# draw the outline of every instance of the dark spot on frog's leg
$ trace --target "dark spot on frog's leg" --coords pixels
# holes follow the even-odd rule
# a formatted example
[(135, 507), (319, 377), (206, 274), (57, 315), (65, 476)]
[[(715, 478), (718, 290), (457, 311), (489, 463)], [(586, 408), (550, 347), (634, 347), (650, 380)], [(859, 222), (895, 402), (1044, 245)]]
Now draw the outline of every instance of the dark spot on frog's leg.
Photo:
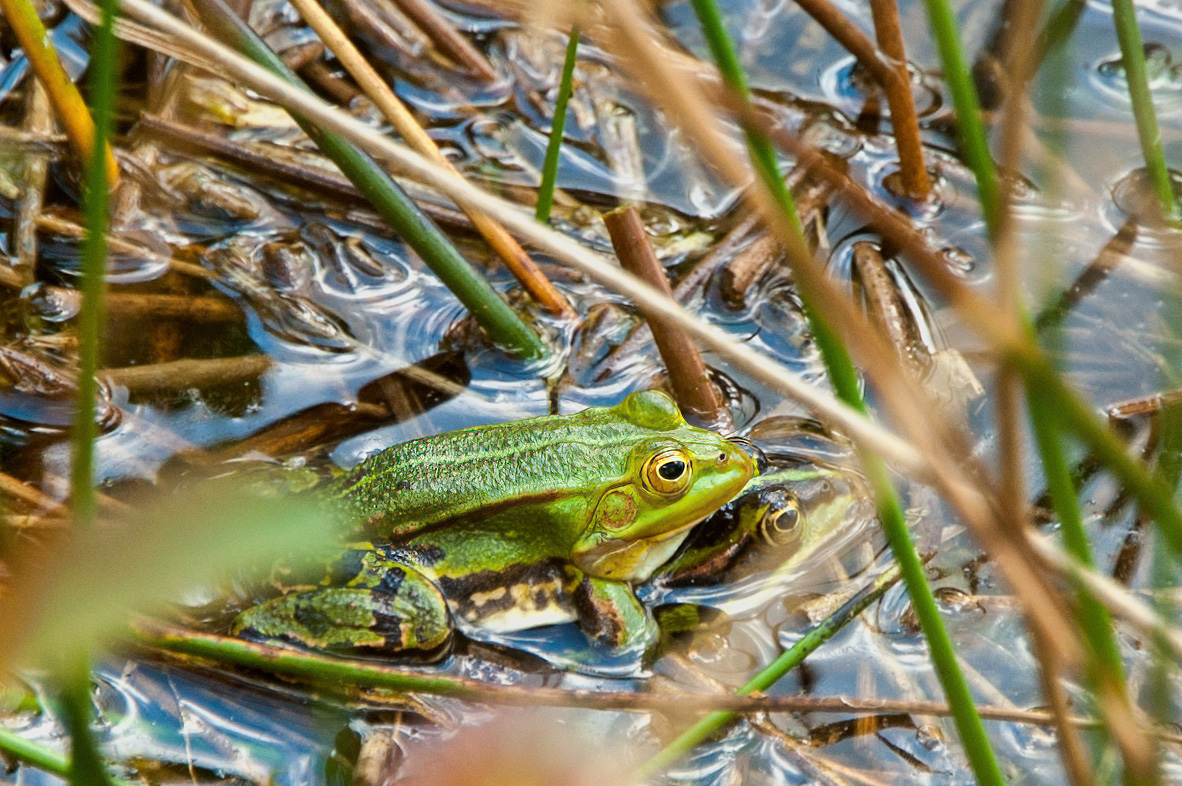
[(580, 581), (575, 590), (573, 598), (580, 626), (589, 639), (600, 645), (611, 647), (618, 646), (623, 638), (624, 624), (616, 606), (608, 602), (596, 593), (590, 578), (584, 577)]
[(375, 591), (388, 595), (397, 595), (404, 582), (406, 577), (406, 573), (405, 569), (398, 567), (393, 567), (385, 571), (375, 589)]

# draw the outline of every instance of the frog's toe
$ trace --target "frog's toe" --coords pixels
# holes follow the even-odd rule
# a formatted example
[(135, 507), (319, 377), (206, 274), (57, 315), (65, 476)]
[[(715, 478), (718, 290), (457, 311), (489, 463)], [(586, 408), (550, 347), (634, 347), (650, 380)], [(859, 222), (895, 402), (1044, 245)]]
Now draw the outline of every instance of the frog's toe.
[(361, 588), (325, 588), (282, 596), (245, 611), (238, 616), (231, 629), (232, 634), (252, 640), (283, 643), (304, 648), (342, 653), (377, 654), (412, 651), (427, 652), (438, 650), (449, 642), (452, 629), (445, 601), (437, 592), (403, 592), (392, 594)]

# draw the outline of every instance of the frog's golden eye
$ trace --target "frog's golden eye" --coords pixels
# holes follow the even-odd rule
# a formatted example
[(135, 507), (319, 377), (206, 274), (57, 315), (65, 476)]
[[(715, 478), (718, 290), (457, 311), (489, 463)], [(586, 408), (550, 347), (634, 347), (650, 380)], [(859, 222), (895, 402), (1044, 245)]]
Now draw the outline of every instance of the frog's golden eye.
[(781, 491), (769, 500), (768, 507), (760, 523), (760, 529), (764, 540), (772, 545), (783, 546), (791, 543), (799, 538), (802, 531), (803, 517), (798, 498), (790, 492)]
[(687, 489), (691, 480), (692, 470), (688, 455), (682, 449), (670, 448), (654, 454), (645, 464), (642, 474), (643, 481), (647, 488), (659, 495), (669, 497), (679, 495)]

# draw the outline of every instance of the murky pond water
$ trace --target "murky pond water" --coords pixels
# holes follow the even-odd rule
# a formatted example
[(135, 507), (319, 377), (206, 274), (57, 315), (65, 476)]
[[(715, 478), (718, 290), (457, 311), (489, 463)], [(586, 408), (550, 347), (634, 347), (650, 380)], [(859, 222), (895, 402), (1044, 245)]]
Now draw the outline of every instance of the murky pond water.
[[(202, 449), (220, 458), (251, 450), (297, 465), (350, 467), (385, 445), (446, 430), (618, 402), (627, 392), (666, 384), (652, 340), (628, 339), (640, 320), (624, 299), (543, 257), (538, 261), (579, 313), (578, 321), (560, 321), (510, 295), (544, 332), (553, 355), (534, 365), (518, 362), (479, 336), (456, 299), (373, 214), (315, 178), (326, 171), (287, 116), (235, 86), (180, 66), (148, 90), (163, 64), (137, 55), (127, 92), (158, 124), (125, 125), (127, 161), (138, 168), (138, 195), (118, 203), (111, 275), (113, 297), (167, 294), (210, 302), (203, 317), (136, 310), (131, 299), (112, 301), (106, 366), (123, 371), (177, 359), (238, 359), (216, 382), (113, 375), (99, 457), (98, 480), (110, 494), (186, 473), (179, 455)], [(171, 665), (147, 657), (108, 658), (96, 665), (104, 750), (163, 782), (230, 779), (295, 784), (345, 781), (360, 741), (379, 741), (405, 783), (466, 782), (465, 758), (488, 756), (488, 768), (522, 760), (603, 780), (625, 772), (690, 722), (680, 717), (577, 709), (506, 710), (429, 697), (410, 707), (342, 705), (282, 682)], [(1145, 188), (1108, 4), (1091, 1), (1081, 17), (1060, 81), (1036, 83), (1016, 221), (1032, 314), (1057, 328), (1058, 358), (1098, 408), (1177, 386), (1164, 358), (1178, 352), (1166, 296), (1177, 283), (1177, 232), (1134, 223)], [(658, 255), (676, 281), (721, 246), (718, 265), (686, 300), (697, 313), (818, 385), (828, 385), (789, 272), (775, 254), (753, 274), (747, 269), (759, 232), (734, 230), (745, 218), (740, 191), (726, 186), (592, 40), (582, 47), (559, 172), (555, 226), (598, 251), (612, 248), (599, 216), (622, 201), (638, 202)], [(447, 659), (423, 669), (502, 684), (621, 691), (666, 687), (738, 686), (891, 562), (863, 492), (832, 531), (801, 563), (740, 565), (717, 581), (683, 585), (656, 578), (638, 592), (651, 608), (694, 602), (725, 611), (720, 620), (669, 640), (653, 662), (597, 660), (574, 625), (460, 641)], [(758, 98), (780, 121), (843, 160), (851, 176), (884, 203), (903, 207), (964, 281), (985, 293), (994, 285), (990, 254), (972, 177), (954, 153), (953, 118), (920, 2), (900, 4), (923, 133), (939, 196), (927, 205), (905, 204), (887, 188), (898, 167), (893, 140), (851, 57), (792, 2), (736, 0), (725, 4), (727, 20)], [(566, 39), (447, 3), (450, 21), (480, 41), (499, 78), (485, 84), (424, 61), (414, 46), (367, 41), (450, 159), (474, 180), (512, 198), (537, 187)], [(695, 784), (841, 782), (969, 783), (973, 780), (950, 720), (917, 714), (885, 714), (857, 725), (838, 713), (781, 714), (735, 725), (668, 771), (660, 782)], [(60, 498), (69, 469), (69, 321), (77, 304), (61, 293), (79, 274), (78, 240), (58, 224), (41, 227), (34, 285), (5, 299), (4, 389), (0, 391), (0, 460), (4, 472)], [(904, 500), (952, 637), (980, 703), (1010, 709), (1039, 708), (1043, 700), (1021, 619), (995, 570), (934, 492), (899, 478)], [(923, 700), (943, 697), (904, 590), (897, 585), (769, 693)], [(977, 456), (994, 460), (993, 363), (953, 310), (901, 262), (888, 259), (888, 275), (907, 296), (938, 369), (929, 382), (973, 431)], [(841, 467), (860, 491), (852, 453), (841, 440), (801, 434), (802, 406), (706, 355), (741, 430), (777, 460)], [(1084, 477), (1087, 520), (1100, 565), (1136, 589), (1147, 586), (1153, 539), (1115, 483), (1101, 474)], [(1182, 161), (1182, 15), (1173, 3), (1143, 3), (1142, 23), (1167, 160)], [(1013, 783), (1062, 782), (1056, 737), (1040, 725), (991, 722), (987, 731)], [(832, 199), (816, 211), (815, 236), (835, 278), (853, 288), (859, 244), (880, 242), (857, 216)], [(420, 406), (407, 413), (373, 396), (375, 382), (415, 362), (464, 387), (462, 394), (412, 392)], [(176, 123), (276, 158), (280, 143), (298, 175), (269, 174), (180, 141)], [(284, 2), (256, 0), (250, 20), (276, 48), (297, 47), (311, 36)], [(1051, 308), (1121, 229), (1132, 235), (1106, 277), (1055, 315)], [(0, 60), (0, 119), (19, 126), (28, 65), (7, 48)], [(76, 220), (73, 168), (52, 160), (44, 212), (60, 222)], [(689, 3), (669, 2), (659, 13), (688, 52), (708, 56)], [(963, 41), (989, 41), (1001, 3), (959, 2)], [(86, 61), (86, 26), (64, 10), (52, 36), (80, 72)], [(63, 732), (52, 709), (5, 722), (23, 735), (58, 747)], [(516, 287), (483, 244), (464, 233), (459, 245), (504, 293)], [(1141, 691), (1151, 663), (1143, 642), (1128, 632), (1120, 640), (1132, 686)], [(16, 257), (18, 192), (0, 191), (0, 245)], [(28, 146), (0, 150), (0, 185), (20, 180)], [(839, 3), (864, 31), (872, 26), (862, 3)], [(51, 777), (22, 766), (8, 776), (20, 783), (43, 783)], [(1167, 774), (1182, 781), (1182, 759), (1174, 746), (1165, 756)], [(167, 273), (169, 257), (214, 275)], [(380, 123), (365, 99), (353, 100), (355, 114)], [(1036, 497), (1043, 483), (1033, 466), (1027, 480)]]

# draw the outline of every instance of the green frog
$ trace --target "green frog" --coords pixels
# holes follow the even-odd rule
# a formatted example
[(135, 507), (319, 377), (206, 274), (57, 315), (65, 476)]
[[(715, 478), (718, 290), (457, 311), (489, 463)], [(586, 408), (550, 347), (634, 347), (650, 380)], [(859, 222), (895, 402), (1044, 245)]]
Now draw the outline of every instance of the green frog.
[(655, 572), (642, 591), (642, 599), (652, 607), (673, 603), (678, 614), (687, 613), (679, 607), (703, 605), (725, 610), (732, 615), (743, 614), (783, 591), (800, 574), (825, 557), (836, 556), (863, 537), (875, 521), (872, 500), (860, 475), (841, 465), (850, 461), (831, 440), (808, 434), (809, 446), (795, 444), (779, 451), (764, 442), (770, 453), (770, 465), (749, 483), (729, 506), (693, 531), (680, 552)]
[(737, 494), (757, 472), (757, 462), (741, 443), (686, 424), (673, 400), (660, 391), (634, 392), (616, 406), (465, 429), (394, 445), (372, 456), (332, 485), (323, 497), (361, 523), (371, 539), (348, 546), (319, 582), (306, 584), (240, 613), (231, 630), (242, 637), (349, 654), (438, 651), (448, 643), (454, 628), (506, 632), (563, 622), (577, 622), (593, 645), (613, 652), (648, 648), (658, 635), (651, 615), (633, 594), (633, 585), (642, 582), (675, 553), (693, 527)]

